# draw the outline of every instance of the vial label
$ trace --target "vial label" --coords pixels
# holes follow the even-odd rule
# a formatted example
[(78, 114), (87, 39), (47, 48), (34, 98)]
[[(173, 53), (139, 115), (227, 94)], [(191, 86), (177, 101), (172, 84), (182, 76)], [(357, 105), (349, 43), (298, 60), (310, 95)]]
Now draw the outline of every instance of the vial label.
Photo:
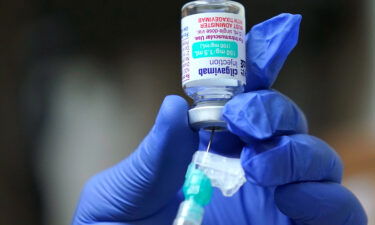
[[(192, 83), (202, 83), (200, 82), (192, 82), (206, 79), (227, 79), (238, 80), (245, 84), (246, 82), (246, 69), (245, 26), (245, 22), (243, 17), (239, 15), (231, 13), (202, 13), (184, 17), (181, 22), (181, 37), (182, 59), (182, 86), (193, 86)], [(218, 83), (213, 81), (212, 83)]]

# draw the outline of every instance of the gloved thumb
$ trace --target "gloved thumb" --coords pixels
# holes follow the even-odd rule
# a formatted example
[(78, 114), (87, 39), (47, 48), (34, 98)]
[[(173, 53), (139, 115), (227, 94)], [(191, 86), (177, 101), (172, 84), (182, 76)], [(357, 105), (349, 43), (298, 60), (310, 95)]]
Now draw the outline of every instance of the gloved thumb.
[[(84, 205), (80, 204), (77, 211), (81, 210), (90, 215), (92, 220), (93, 214), (96, 222), (105, 221), (127, 221), (141, 219), (151, 215), (165, 206), (171, 201), (176, 198), (177, 194), (183, 183), (186, 170), (194, 152), (198, 146), (198, 134), (192, 131), (189, 126), (187, 116), (188, 104), (184, 99), (178, 96), (169, 96), (165, 98), (158, 114), (155, 124), (152, 129), (133, 154), (115, 166), (97, 175), (90, 180), (86, 186), (82, 195), (81, 199), (84, 199)], [(77, 213), (75, 214), (80, 216), (83, 212)]]
[(254, 26), (246, 36), (247, 40), (246, 44), (247, 46), (247, 84), (245, 88), (246, 92), (257, 90), (270, 88), (276, 79), (285, 61), (290, 53), (297, 44), (299, 35), (299, 29), (302, 17), (297, 14), (295, 15), (287, 13), (283, 13), (281, 14)]

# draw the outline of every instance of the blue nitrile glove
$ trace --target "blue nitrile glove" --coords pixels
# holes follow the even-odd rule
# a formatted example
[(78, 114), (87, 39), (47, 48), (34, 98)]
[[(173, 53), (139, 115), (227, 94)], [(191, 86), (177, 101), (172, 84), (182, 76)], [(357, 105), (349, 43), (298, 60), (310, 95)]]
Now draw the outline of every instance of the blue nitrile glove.
[[(247, 36), (248, 56), (248, 80), (247, 93), (238, 95), (226, 104), (223, 115), (228, 123), (229, 132), (217, 132), (211, 150), (219, 154), (240, 156), (248, 181), (232, 198), (223, 197), (219, 191), (215, 190), (211, 203), (206, 207), (203, 224), (210, 225), (250, 224), (249, 225), (366, 225), (367, 219), (362, 207), (354, 195), (340, 184), (342, 173), (342, 165), (338, 156), (329, 146), (319, 139), (307, 134), (307, 123), (301, 110), (288, 98), (269, 88), (275, 80), (287, 56), (297, 42), (299, 24), (301, 19), (299, 15), (282, 14), (253, 27)], [(167, 225), (172, 223), (181, 199), (179, 191), (183, 183), (185, 172), (193, 154), (198, 148), (198, 135), (189, 128), (187, 117), (188, 104), (181, 97), (169, 96), (164, 100), (154, 126), (148, 135), (133, 154), (115, 166), (95, 176), (86, 184), (73, 220), (73, 225), (114, 225), (137, 224)], [(200, 147), (204, 148), (208, 141), (209, 132), (200, 132)]]

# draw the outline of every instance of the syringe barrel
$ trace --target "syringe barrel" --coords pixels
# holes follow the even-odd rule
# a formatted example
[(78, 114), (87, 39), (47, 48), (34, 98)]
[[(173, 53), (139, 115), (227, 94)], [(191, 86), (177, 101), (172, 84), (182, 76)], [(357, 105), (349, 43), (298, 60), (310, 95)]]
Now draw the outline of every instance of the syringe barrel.
[(174, 219), (173, 225), (200, 225), (202, 222), (204, 212), (204, 208), (191, 199), (189, 199), (184, 201), (180, 204), (178, 212), (175, 221)]

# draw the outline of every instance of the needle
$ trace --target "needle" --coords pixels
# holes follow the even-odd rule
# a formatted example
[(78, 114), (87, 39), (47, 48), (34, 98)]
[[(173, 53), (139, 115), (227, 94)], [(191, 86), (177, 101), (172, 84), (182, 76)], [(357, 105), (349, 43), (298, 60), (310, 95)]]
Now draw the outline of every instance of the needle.
[(215, 130), (215, 128), (213, 128), (211, 133), (209, 142), (207, 147), (206, 152), (209, 152), (213, 138)]

